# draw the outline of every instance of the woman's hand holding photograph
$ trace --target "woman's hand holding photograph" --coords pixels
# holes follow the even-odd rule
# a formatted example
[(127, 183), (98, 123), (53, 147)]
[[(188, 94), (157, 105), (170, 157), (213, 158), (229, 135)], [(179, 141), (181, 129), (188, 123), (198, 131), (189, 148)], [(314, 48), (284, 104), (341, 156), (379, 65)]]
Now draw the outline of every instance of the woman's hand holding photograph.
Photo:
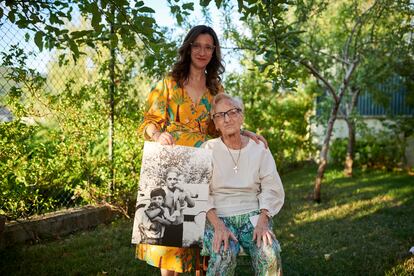
[(152, 140), (159, 143), (163, 145), (173, 145), (175, 144), (175, 140), (171, 134), (167, 132), (163, 132), (157, 131), (156, 133), (152, 135)]

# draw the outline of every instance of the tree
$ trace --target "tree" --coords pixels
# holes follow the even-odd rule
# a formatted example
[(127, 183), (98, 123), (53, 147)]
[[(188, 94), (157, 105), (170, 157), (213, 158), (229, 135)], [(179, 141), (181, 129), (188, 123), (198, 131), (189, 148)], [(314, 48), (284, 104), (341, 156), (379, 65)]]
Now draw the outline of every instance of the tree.
[[(344, 100), (345, 107), (342, 114), (348, 126), (348, 143), (344, 169), (345, 175), (352, 176), (353, 170), (353, 163), (356, 139), (356, 127), (358, 116), (356, 109), (358, 98), (361, 92), (369, 93), (381, 103), (385, 106), (390, 102), (392, 95), (385, 93), (381, 87), (388, 86), (393, 90), (397, 90), (401, 87), (392, 87), (393, 79), (398, 78), (402, 80), (398, 82), (398, 85), (409, 87), (413, 80), (405, 76), (403, 72), (399, 72), (398, 67), (403, 62), (408, 62), (413, 59), (413, 46), (411, 21), (414, 14), (414, 9), (407, 3), (393, 1), (385, 5), (379, 2), (374, 4), (378, 5), (377, 10), (367, 21), (354, 38), (362, 42), (356, 43), (352, 50), (361, 56), (361, 61), (355, 73), (355, 77), (351, 79), (348, 96)], [(356, 3), (354, 9), (356, 11), (358, 7)], [(344, 16), (339, 13), (338, 17)]]
[[(329, 97), (331, 105), (329, 117), (326, 123), (326, 130), (320, 155), (317, 175), (314, 188), (314, 201), (321, 202), (321, 187), (328, 160), (329, 147), (335, 121), (337, 117), (341, 112), (340, 107), (345, 98), (349, 97), (351, 102), (350, 106), (354, 106), (359, 92), (361, 89), (354, 80), (361, 65), (370, 60), (365, 57), (371, 51), (379, 46), (384, 52), (387, 47), (382, 40), (377, 39), (379, 33), (390, 33), (396, 30), (385, 24), (378, 28), (378, 22), (402, 22), (402, 30), (408, 31), (411, 23), (409, 19), (412, 12), (412, 5), (409, 0), (401, 1), (395, 1), (381, 0), (365, 2), (344, 0), (337, 1), (238, 1), (238, 12), (242, 14), (241, 19), (249, 28), (250, 34), (242, 35), (234, 28), (229, 33), (239, 48), (255, 51), (257, 55), (256, 63), (281, 89), (293, 89), (300, 80), (305, 81), (309, 76), (313, 76)], [(388, 15), (397, 19), (400, 12), (405, 12), (400, 20), (384, 21)], [(231, 6), (227, 2), (217, 3), (225, 8)], [(349, 118), (350, 125), (352, 130), (352, 123)], [(393, 43), (399, 44), (398, 40)]]

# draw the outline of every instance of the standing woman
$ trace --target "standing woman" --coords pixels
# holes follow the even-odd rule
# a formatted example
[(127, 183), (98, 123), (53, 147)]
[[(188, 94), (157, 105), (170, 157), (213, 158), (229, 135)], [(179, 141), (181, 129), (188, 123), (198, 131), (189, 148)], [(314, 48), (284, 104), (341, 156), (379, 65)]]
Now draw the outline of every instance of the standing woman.
[[(211, 103), (214, 96), (223, 91), (220, 75), (224, 72), (219, 42), (216, 34), (212, 28), (204, 25), (200, 25), (192, 28), (186, 36), (183, 43), (178, 51), (179, 56), (170, 73), (161, 81), (155, 87), (148, 96), (146, 109), (144, 115), (144, 120), (138, 131), (143, 134), (146, 140), (154, 141), (164, 145), (171, 145), (175, 144), (185, 146), (198, 147), (207, 140), (207, 135), (218, 136), (210, 116)], [(160, 267), (162, 275), (173, 275), (191, 270), (194, 258), (198, 253), (195, 249), (139, 244), (136, 250), (137, 257), (153, 266)], [(246, 131), (246, 135), (256, 140), (264, 138), (253, 133)]]
[[(223, 90), (220, 76), (224, 71), (219, 43), (217, 36), (213, 29), (207, 26), (201, 25), (192, 28), (186, 36), (183, 43), (178, 51), (179, 56), (170, 73), (152, 89), (148, 97), (143, 122), (138, 131), (143, 134), (146, 140), (156, 141), (164, 145), (170, 145), (174, 144), (187, 146), (198, 147), (207, 139), (207, 134), (215, 134), (209, 129), (215, 129), (210, 117), (210, 111), (212, 98)], [(199, 253), (194, 249), (141, 244), (136, 248), (136, 256), (151, 265), (161, 268), (161, 275), (174, 275), (174, 272), (182, 273), (192, 269), (193, 258)]]

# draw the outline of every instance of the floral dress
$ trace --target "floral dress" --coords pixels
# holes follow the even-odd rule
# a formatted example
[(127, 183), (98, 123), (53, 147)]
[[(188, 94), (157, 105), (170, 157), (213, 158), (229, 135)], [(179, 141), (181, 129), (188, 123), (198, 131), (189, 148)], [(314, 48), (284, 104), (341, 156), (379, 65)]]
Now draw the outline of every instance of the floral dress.
[[(208, 135), (217, 136), (213, 123), (210, 118), (210, 112), (213, 95), (207, 89), (198, 103), (194, 103), (185, 90), (179, 87), (177, 83), (170, 77), (166, 77), (153, 88), (148, 97), (146, 104), (143, 122), (139, 128), (139, 132), (143, 133), (146, 139), (150, 139), (145, 132), (145, 128), (150, 124), (157, 126), (159, 130), (168, 132), (174, 137), (176, 144), (185, 146), (198, 147), (204, 142), (211, 137)], [(141, 244), (136, 246), (136, 255), (138, 259), (143, 260), (153, 266), (182, 273), (192, 269), (196, 256), (199, 255), (196, 248), (181, 248), (155, 245)]]

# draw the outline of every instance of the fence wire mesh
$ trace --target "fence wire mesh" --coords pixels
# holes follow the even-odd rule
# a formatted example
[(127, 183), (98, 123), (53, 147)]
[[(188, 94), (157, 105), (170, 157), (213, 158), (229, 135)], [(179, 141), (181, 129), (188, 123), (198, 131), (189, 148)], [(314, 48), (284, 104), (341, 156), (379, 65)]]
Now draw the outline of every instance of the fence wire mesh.
[[(0, 75), (0, 214), (10, 220), (22, 218), (70, 207), (88, 204), (96, 204), (109, 201), (114, 204), (128, 206), (134, 201), (133, 195), (138, 183), (139, 162), (141, 145), (137, 139), (135, 129), (141, 117), (139, 110), (142, 91), (148, 91), (147, 82), (137, 72), (134, 61), (140, 60), (130, 53), (116, 49), (116, 63), (117, 77), (111, 84), (109, 76), (110, 50), (99, 44), (94, 48), (84, 47), (80, 49), (83, 53), (75, 62), (71, 57), (69, 50), (46, 50), (40, 51), (33, 41), (33, 32), (20, 29), (3, 16), (0, 22), (0, 52), (1, 56)], [(110, 112), (108, 92), (111, 85), (116, 87), (115, 98), (117, 109), (114, 128), (114, 156), (111, 161), (108, 157), (108, 120)], [(89, 23), (78, 13), (64, 27), (69, 30), (78, 30)], [(0, 3), (3, 13), (7, 16), (8, 10), (4, 4)]]

